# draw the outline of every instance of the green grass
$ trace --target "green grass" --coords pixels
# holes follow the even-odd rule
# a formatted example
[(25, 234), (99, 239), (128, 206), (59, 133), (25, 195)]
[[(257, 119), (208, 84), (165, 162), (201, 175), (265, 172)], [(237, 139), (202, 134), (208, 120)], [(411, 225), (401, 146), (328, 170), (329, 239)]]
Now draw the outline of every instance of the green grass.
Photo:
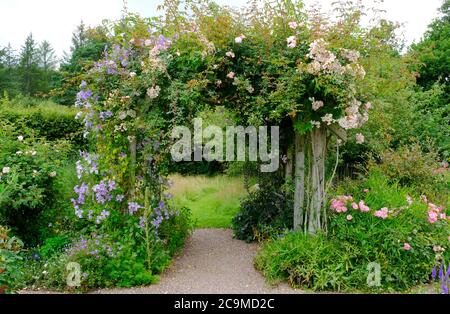
[(196, 227), (201, 228), (226, 228), (231, 227), (231, 220), (239, 210), (240, 198), (246, 194), (243, 184), (242, 178), (237, 177), (217, 176), (213, 177), (199, 176), (192, 176), (184, 177), (179, 175), (175, 175), (170, 178), (175, 182), (170, 192), (174, 195), (175, 204), (178, 206), (185, 206), (191, 209), (193, 218), (196, 222)]

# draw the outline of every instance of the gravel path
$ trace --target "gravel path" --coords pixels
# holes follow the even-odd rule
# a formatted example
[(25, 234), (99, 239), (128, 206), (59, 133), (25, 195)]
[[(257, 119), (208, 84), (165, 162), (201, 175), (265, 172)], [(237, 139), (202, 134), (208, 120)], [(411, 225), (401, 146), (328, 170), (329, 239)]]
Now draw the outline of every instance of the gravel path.
[(197, 229), (188, 241), (184, 250), (174, 261), (170, 268), (161, 275), (160, 283), (141, 288), (113, 289), (101, 289), (92, 293), (117, 294), (126, 293), (131, 294), (174, 293), (182, 294), (197, 293), (229, 294), (246, 293), (262, 294), (267, 293), (302, 293), (302, 290), (295, 290), (284, 284), (274, 287), (269, 286), (261, 274), (257, 272), (253, 266), (253, 258), (257, 249), (257, 244), (248, 244), (243, 241), (233, 239), (231, 229)]

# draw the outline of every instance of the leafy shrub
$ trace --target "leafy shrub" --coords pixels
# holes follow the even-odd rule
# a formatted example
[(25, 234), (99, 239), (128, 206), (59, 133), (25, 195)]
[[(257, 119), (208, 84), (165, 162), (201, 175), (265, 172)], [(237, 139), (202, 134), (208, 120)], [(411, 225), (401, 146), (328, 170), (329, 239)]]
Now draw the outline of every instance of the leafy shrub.
[(170, 256), (172, 256), (184, 247), (185, 241), (190, 234), (193, 229), (194, 225), (192, 219), (191, 211), (188, 208), (184, 207), (180, 209), (180, 210), (178, 215), (173, 216), (166, 222), (161, 225), (159, 232), (162, 238), (165, 242), (165, 246)]
[(20, 272), (18, 265), (20, 258), (18, 254), (22, 247), (22, 243), (18, 238), (9, 236), (10, 230), (5, 227), (0, 225), (0, 294), (7, 292), (12, 292), (13, 286)]
[(42, 211), (50, 206), (54, 199), (54, 188), (53, 184), (57, 175), (57, 168), (67, 157), (71, 148), (69, 143), (63, 140), (51, 143), (28, 136), (27, 132), (19, 133), (11, 126), (3, 125), (0, 136), (0, 219), (12, 228), (14, 232), (28, 244), (37, 242), (39, 229), (38, 218)]
[(80, 267), (80, 287), (75, 287), (83, 291), (103, 287), (128, 287), (146, 285), (157, 282), (158, 278), (157, 274), (164, 270), (171, 263), (171, 257), (181, 249), (193, 226), (189, 209), (182, 208), (179, 213), (162, 222), (158, 232), (158, 239), (153, 234), (150, 242), (151, 258), (149, 266), (145, 236), (143, 231), (138, 225), (136, 221), (128, 221), (113, 213), (112, 223), (117, 228), (113, 230), (108, 229), (106, 223), (102, 229), (94, 231), (83, 230), (80, 235), (71, 240), (66, 236), (58, 236), (47, 239), (39, 250), (39, 254), (32, 254), (22, 267), (25, 273), (17, 283), (18, 287), (44, 288), (66, 290), (75, 288), (66, 286), (69, 273), (67, 266), (72, 262), (78, 263)]
[(10, 102), (6, 104), (0, 105), (0, 120), (15, 125), (18, 130), (23, 129), (23, 132), (30, 131), (34, 137), (43, 137), (51, 141), (65, 139), (69, 141), (79, 148), (83, 147), (85, 143), (82, 132), (82, 123), (75, 119), (77, 111), (72, 108), (55, 104), (50, 102), (40, 102), (26, 106), (31, 100), (27, 99), (19, 102)]
[(41, 246), (39, 250), (40, 254), (43, 258), (49, 258), (59, 253), (62, 253), (64, 248), (68, 246), (69, 243), (70, 245), (70, 239), (66, 236), (53, 236), (55, 237), (50, 237), (46, 239), (45, 240), (42, 246)]
[(255, 190), (241, 203), (240, 212), (232, 219), (232, 225), (234, 232), (234, 236), (238, 239), (244, 240), (248, 242), (253, 241), (257, 238), (264, 237), (267, 226), (271, 226), (271, 229), (275, 229), (282, 230), (286, 228), (291, 228), (293, 224), (293, 206), (292, 193), (287, 193), (281, 188), (282, 184), (281, 178), (274, 176), (266, 176), (259, 184)]
[[(366, 291), (395, 291), (407, 289), (418, 284), (428, 282), (434, 264), (440, 260), (449, 260), (449, 222), (444, 210), (425, 199), (427, 203), (423, 202), (408, 189), (389, 183), (388, 179), (379, 173), (373, 172), (363, 185), (355, 185), (344, 191), (353, 193), (351, 199), (349, 195), (333, 199), (328, 235), (311, 236), (292, 232), (267, 242), (259, 252), (255, 260), (255, 264), (269, 280), (279, 280), (288, 279), (292, 285), (306, 287), (316, 290), (347, 290), (358, 289)], [(381, 282), (379, 287), (369, 287), (366, 282), (369, 274), (368, 265), (373, 261), (381, 266)], [(436, 221), (432, 220), (434, 213), (440, 216)]]
[(423, 193), (439, 198), (443, 195), (447, 194), (448, 186), (448, 177), (449, 173), (448, 168), (444, 168), (437, 162), (438, 156), (436, 152), (423, 152), (418, 144), (414, 144), (409, 146), (403, 146), (395, 150), (390, 149), (382, 151), (379, 156), (380, 162), (377, 163), (373, 158), (368, 165), (368, 171), (379, 171), (386, 175), (391, 182), (397, 182), (402, 186), (407, 186), (414, 187), (418, 193)]

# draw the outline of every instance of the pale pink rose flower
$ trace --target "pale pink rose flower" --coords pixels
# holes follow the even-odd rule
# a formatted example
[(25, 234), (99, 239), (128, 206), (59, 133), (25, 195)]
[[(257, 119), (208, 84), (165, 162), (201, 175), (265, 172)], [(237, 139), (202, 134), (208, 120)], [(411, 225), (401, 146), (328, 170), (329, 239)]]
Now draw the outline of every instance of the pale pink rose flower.
[(410, 244), (408, 243), (404, 243), (403, 248), (404, 250), (409, 251), (411, 248)]
[(235, 77), (235, 72), (229, 72), (227, 75), (227, 77), (232, 79), (233, 78)]
[(296, 38), (295, 36), (291, 36), (286, 39), (288, 47), (291, 48), (295, 48), (297, 44)]
[(360, 208), (361, 212), (366, 212), (370, 211), (370, 208), (367, 206), (365, 204), (363, 200), (361, 200), (358, 205), (359, 205), (359, 210)]
[(353, 216), (351, 215), (347, 215), (346, 219), (349, 221), (351, 221), (353, 218)]
[(365, 140), (365, 138), (363, 134), (359, 133), (357, 134), (356, 135), (356, 143), (359, 144), (363, 144)]
[(358, 205), (359, 204), (357, 204), (354, 202), (351, 204), (353, 209), (355, 209), (355, 210), (359, 208)]
[(297, 22), (293, 21), (291, 22), (289, 22), (288, 25), (290, 28), (295, 30), (298, 26)]

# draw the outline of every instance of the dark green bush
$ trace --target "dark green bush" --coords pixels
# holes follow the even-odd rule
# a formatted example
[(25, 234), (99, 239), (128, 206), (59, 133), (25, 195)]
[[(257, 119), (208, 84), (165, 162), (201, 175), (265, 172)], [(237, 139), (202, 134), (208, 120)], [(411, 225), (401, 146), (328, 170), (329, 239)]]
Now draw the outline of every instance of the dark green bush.
[(234, 236), (238, 239), (244, 240), (248, 242), (253, 241), (264, 236), (269, 225), (271, 231), (276, 230), (280, 231), (286, 228), (292, 228), (293, 222), (293, 204), (292, 193), (286, 193), (283, 189), (282, 179), (274, 175), (270, 176), (264, 176), (262, 181), (258, 185), (241, 204), (240, 211), (232, 220), (232, 227), (234, 231)]
[(75, 119), (77, 111), (68, 107), (49, 103), (45, 103), (29, 107), (22, 105), (18, 105), (6, 104), (0, 105), (0, 121), (15, 125), (18, 130), (23, 129), (31, 130), (35, 137), (43, 137), (49, 141), (53, 141), (63, 139), (67, 140), (79, 148), (85, 145), (82, 132), (83, 126), (81, 121)]

